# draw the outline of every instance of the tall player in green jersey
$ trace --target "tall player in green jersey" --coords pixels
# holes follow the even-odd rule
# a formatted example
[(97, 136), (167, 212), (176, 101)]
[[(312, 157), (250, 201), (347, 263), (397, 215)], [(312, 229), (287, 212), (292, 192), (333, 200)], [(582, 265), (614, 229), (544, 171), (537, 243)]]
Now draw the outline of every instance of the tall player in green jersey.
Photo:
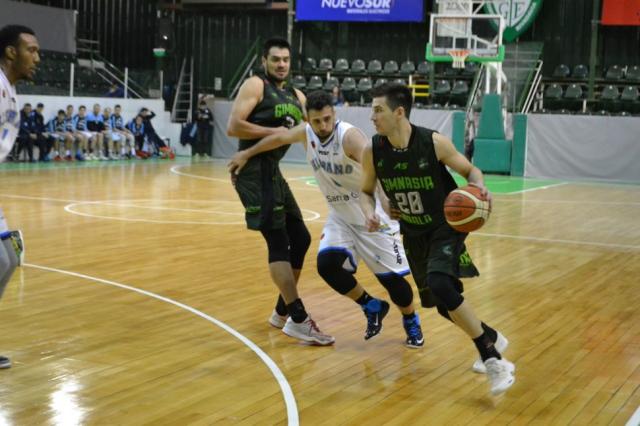
[(363, 178), (361, 204), (369, 231), (377, 230), (380, 221), (375, 212), (375, 189), (378, 180), (397, 213), (406, 253), (424, 307), (437, 307), (439, 313), (462, 329), (473, 341), (480, 354), (480, 366), (474, 365), (474, 370), (487, 373), (493, 394), (499, 394), (511, 387), (515, 380), (515, 366), (500, 355), (508, 343), (504, 336), (479, 320), (462, 294), (463, 288), (459, 278), (479, 275), (463, 243), (467, 235), (456, 231), (448, 225), (444, 217), (443, 208), (445, 198), (456, 185), (446, 166), (466, 178), (469, 183), (481, 189), (484, 196), (491, 198), (484, 185), (482, 172), (457, 151), (450, 140), (434, 131), (411, 124), (409, 118), (413, 101), (410, 88), (397, 84), (386, 84), (372, 90), (372, 117), (377, 133), (362, 155)]
[[(322, 333), (307, 313), (296, 288), (306, 253), (310, 245), (311, 237), (303, 221), (301, 212), (289, 187), (279, 169), (279, 160), (285, 155), (288, 145), (261, 154), (251, 158), (239, 174), (232, 176), (236, 190), (244, 207), (247, 228), (261, 232), (267, 244), (270, 274), (280, 293), (276, 306), (269, 320), (270, 324), (292, 337), (318, 345), (332, 345), (335, 338)], [(242, 85), (232, 107), (227, 130), (228, 135), (239, 138), (239, 149), (244, 150), (251, 147), (264, 137), (288, 130), (303, 121), (305, 98), (303, 93), (287, 84), (290, 67), (290, 46), (286, 40), (274, 38), (266, 41), (263, 47), (262, 63), (264, 68), (264, 74), (249, 78)]]

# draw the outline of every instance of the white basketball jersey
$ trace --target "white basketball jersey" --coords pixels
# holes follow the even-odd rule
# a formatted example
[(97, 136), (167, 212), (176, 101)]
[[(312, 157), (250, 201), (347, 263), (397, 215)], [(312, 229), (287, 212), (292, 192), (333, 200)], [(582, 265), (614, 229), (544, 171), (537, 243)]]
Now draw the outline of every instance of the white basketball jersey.
[(8, 80), (1, 68), (0, 71), (0, 163), (10, 154), (12, 148), (19, 131), (20, 121), (20, 114), (18, 108), (18, 103), (15, 88)]
[[(337, 215), (344, 222), (364, 228), (365, 217), (359, 205), (362, 180), (362, 166), (346, 154), (343, 148), (343, 138), (347, 131), (354, 127), (350, 124), (342, 121), (337, 121), (332, 135), (326, 141), (321, 142), (313, 130), (310, 124), (306, 124), (307, 145), (306, 154), (307, 160), (312, 166), (316, 180), (320, 189), (329, 205), (330, 215)], [(381, 221), (381, 230), (387, 232), (397, 232), (397, 222), (391, 220), (378, 203), (375, 210)]]

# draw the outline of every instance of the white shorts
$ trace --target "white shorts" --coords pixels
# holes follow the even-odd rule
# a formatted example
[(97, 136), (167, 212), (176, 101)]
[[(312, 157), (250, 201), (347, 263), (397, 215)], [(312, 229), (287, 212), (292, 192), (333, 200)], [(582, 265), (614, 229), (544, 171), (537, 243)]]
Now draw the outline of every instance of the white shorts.
[(8, 231), (8, 225), (4, 216), (4, 214), (2, 210), (2, 208), (0, 208), (0, 234)]
[(355, 274), (360, 259), (362, 259), (371, 271), (378, 276), (392, 273), (405, 276), (410, 273), (408, 262), (398, 232), (387, 231), (369, 232), (362, 226), (347, 224), (334, 215), (330, 215), (324, 227), (319, 248), (319, 253), (330, 251), (345, 253), (348, 257), (343, 268)]

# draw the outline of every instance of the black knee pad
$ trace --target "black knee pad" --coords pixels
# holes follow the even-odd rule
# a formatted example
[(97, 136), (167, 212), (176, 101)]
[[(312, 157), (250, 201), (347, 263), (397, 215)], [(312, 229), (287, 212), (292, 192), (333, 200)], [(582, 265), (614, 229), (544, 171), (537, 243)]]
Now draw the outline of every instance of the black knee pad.
[(286, 230), (289, 240), (290, 247), (289, 248), (291, 265), (293, 269), (302, 269), (305, 256), (311, 243), (311, 237), (303, 221), (299, 218), (291, 215), (286, 215)]
[(343, 295), (347, 294), (350, 291), (357, 285), (357, 281), (353, 276), (351, 272), (347, 271), (343, 266), (348, 257), (346, 253), (338, 251), (325, 251), (319, 253), (317, 259), (317, 269), (319, 274), (334, 290)]
[(446, 319), (452, 322), (453, 322), (447, 309), (443, 304), (438, 304), (436, 307), (439, 314)]
[(267, 244), (268, 252), (268, 259), (269, 263), (272, 263), (281, 261), (290, 262), (289, 241), (286, 231), (283, 229), (278, 229), (274, 230), (260, 230)]
[(452, 311), (458, 308), (464, 299), (456, 287), (455, 280), (452, 276), (438, 272), (432, 272), (427, 275), (427, 284), (431, 292), (444, 304), (448, 311)]
[(386, 273), (388, 274), (376, 275), (378, 280), (385, 288), (388, 292), (393, 303), (398, 306), (403, 307), (409, 306), (413, 301), (413, 292), (411, 286), (407, 280), (401, 275), (393, 273)]

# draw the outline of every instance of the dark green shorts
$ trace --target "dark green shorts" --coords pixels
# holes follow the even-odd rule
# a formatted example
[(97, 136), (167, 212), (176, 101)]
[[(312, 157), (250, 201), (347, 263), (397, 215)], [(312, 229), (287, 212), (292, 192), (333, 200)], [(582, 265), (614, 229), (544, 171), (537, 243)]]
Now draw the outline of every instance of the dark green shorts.
[(245, 209), (245, 218), (248, 229), (259, 230), (279, 229), (284, 228), (286, 215), (292, 215), (302, 220), (302, 214), (288, 185), (279, 170), (277, 162), (271, 159), (262, 157), (255, 157), (250, 160), (238, 176), (234, 178), (235, 182), (234, 186)]
[(473, 263), (464, 243), (467, 234), (458, 232), (451, 228), (448, 224), (444, 223), (431, 231), (417, 236), (403, 235), (403, 243), (411, 271), (417, 286), (423, 307), (433, 307), (441, 303), (429, 290), (427, 284), (427, 275), (432, 272), (440, 272), (454, 277), (456, 281), (456, 287), (459, 292), (463, 293), (463, 286), (459, 278), (465, 278), (478, 276), (479, 272)]

